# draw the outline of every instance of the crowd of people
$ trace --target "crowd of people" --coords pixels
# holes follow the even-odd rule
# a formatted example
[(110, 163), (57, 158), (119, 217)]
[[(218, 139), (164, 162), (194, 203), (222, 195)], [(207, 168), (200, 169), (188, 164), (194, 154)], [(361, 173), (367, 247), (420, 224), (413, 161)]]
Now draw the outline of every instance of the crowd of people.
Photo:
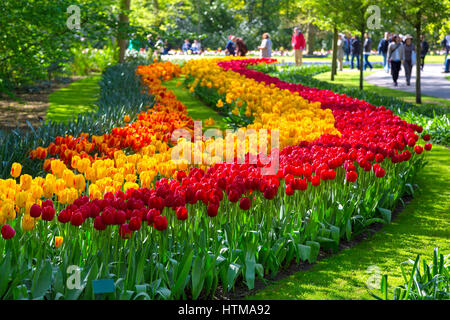
[[(399, 73), (403, 64), (405, 72), (406, 84), (409, 86), (411, 82), (411, 75), (412, 67), (418, 62), (422, 71), (424, 70), (425, 58), (429, 51), (429, 45), (422, 34), (421, 39), (420, 50), (417, 51), (413, 42), (413, 37), (410, 35), (402, 35), (385, 32), (384, 38), (379, 41), (377, 49), (378, 53), (383, 57), (383, 67), (387, 73), (391, 72), (394, 86), (398, 86)], [(373, 67), (369, 60), (372, 49), (372, 41), (368, 33), (365, 33), (363, 42), (359, 40), (358, 35), (345, 34), (339, 34), (337, 45), (337, 58), (340, 70), (342, 71), (344, 58), (350, 63), (350, 69), (354, 69), (355, 65), (354, 62), (356, 58), (356, 68), (359, 70), (361, 66), (365, 71), (368, 67), (371, 71)], [(450, 61), (447, 57), (450, 50), (450, 35), (445, 37), (442, 43), (446, 51), (445, 64), (445, 72), (448, 73), (450, 68)], [(363, 62), (360, 63), (360, 59), (361, 49), (363, 52)]]
[[(228, 37), (228, 41), (225, 47), (225, 55), (241, 56), (245, 56), (247, 54), (248, 50), (242, 38), (231, 35)], [(294, 52), (295, 60), (296, 65), (300, 66), (302, 63), (302, 54), (305, 47), (305, 40), (302, 32), (296, 26), (293, 30), (293, 33), (291, 43)], [(272, 57), (272, 49), (273, 45), (269, 33), (263, 33), (261, 43), (258, 47), (261, 57)]]
[[(416, 63), (420, 65), (421, 70), (424, 70), (425, 58), (429, 51), (429, 45), (423, 34), (421, 37), (421, 43), (420, 50), (417, 51), (413, 42), (413, 37), (410, 35), (402, 35), (385, 32), (384, 37), (378, 42), (377, 51), (383, 58), (383, 65), (384, 69), (387, 73), (391, 73), (394, 86), (398, 86), (399, 73), (403, 65), (405, 71), (406, 83), (409, 87), (411, 80), (412, 68)], [(337, 59), (339, 71), (343, 70), (344, 59), (350, 65), (350, 69), (354, 69), (356, 59), (356, 68), (366, 70), (368, 67), (371, 71), (374, 66), (370, 63), (369, 58), (372, 53), (372, 40), (368, 32), (364, 34), (364, 40), (360, 40), (357, 35), (345, 34), (338, 34), (337, 48)], [(303, 51), (305, 48), (305, 39), (303, 34), (298, 27), (294, 27), (292, 35), (291, 44), (296, 66), (302, 65)], [(249, 51), (243, 39), (230, 34), (228, 40), (225, 46), (225, 55), (238, 56), (245, 56)], [(147, 42), (145, 46), (145, 50), (151, 48), (163, 55), (168, 54), (171, 48), (167, 40), (163, 41), (158, 35), (154, 42), (151, 34), (147, 36)], [(273, 45), (269, 33), (263, 33), (261, 43), (258, 47), (261, 57), (271, 57)], [(195, 39), (192, 44), (187, 38), (182, 45), (181, 49), (184, 54), (201, 54), (203, 49), (199, 41)], [(450, 73), (450, 60), (449, 56), (450, 48), (450, 35), (447, 35), (441, 43), (445, 50), (445, 73)], [(363, 61), (360, 61), (361, 49), (363, 54)]]

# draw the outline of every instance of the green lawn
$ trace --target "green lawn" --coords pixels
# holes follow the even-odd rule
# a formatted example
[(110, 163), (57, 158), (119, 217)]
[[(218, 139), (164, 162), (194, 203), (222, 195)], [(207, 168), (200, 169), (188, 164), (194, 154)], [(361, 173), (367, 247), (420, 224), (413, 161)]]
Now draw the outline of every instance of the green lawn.
[(370, 274), (366, 270), (372, 266), (378, 267), (382, 273), (387, 273), (390, 293), (395, 286), (403, 283), (399, 264), (408, 259), (414, 259), (418, 253), (430, 261), (434, 247), (439, 246), (442, 253), (450, 254), (450, 186), (450, 150), (444, 147), (435, 145), (428, 156), (429, 163), (417, 177), (417, 183), (420, 187), (415, 197), (390, 225), (386, 225), (369, 239), (363, 241), (352, 248), (344, 250), (334, 255), (319, 261), (307, 271), (298, 272), (259, 291), (248, 299), (372, 299), (365, 286)]
[[(343, 85), (347, 87), (352, 87), (359, 88), (359, 70), (349, 71), (339, 72), (335, 77), (334, 82), (330, 80), (331, 73), (329, 72), (319, 74), (314, 76), (314, 78), (324, 81), (330, 82)], [(411, 103), (415, 103), (415, 93), (406, 92), (401, 90), (392, 89), (378, 86), (370, 84), (365, 81), (363, 82), (364, 90), (369, 90), (376, 93), (383, 95), (396, 97)], [(433, 97), (422, 95), (422, 100), (423, 104), (435, 104), (441, 105), (446, 107), (450, 107), (450, 100), (446, 99)], [(366, 76), (371, 74), (377, 71), (365, 71), (364, 74)]]
[(185, 88), (181, 85), (177, 87), (177, 82), (185, 80), (183, 76), (179, 78), (175, 78), (169, 81), (163, 82), (163, 85), (167, 87), (168, 89), (173, 91), (179, 101), (181, 101), (187, 108), (189, 116), (196, 120), (203, 120), (207, 119), (211, 117), (215, 122), (214, 127), (221, 129), (225, 129), (227, 124), (223, 119), (223, 117), (214, 110), (204, 104)]
[(70, 120), (73, 115), (94, 111), (96, 108), (95, 103), (98, 99), (99, 92), (100, 88), (98, 83), (101, 77), (100, 75), (93, 75), (78, 81), (73, 82), (68, 86), (54, 92), (49, 95), (49, 107), (47, 113), (47, 120), (57, 121), (57, 122)]

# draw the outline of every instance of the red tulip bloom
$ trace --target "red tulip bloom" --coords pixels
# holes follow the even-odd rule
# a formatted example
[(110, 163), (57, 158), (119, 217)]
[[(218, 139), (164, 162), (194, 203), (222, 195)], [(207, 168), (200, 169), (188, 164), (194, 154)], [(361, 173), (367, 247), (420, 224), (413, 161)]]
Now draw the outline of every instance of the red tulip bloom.
[(251, 202), (250, 198), (246, 197), (244, 197), (240, 199), (240, 201), (239, 205), (240, 209), (245, 210), (249, 210), (251, 206)]
[(380, 167), (379, 169), (375, 171), (375, 173), (376, 177), (381, 178), (385, 176), (385, 171), (384, 169)]
[(157, 215), (154, 220), (154, 224), (155, 228), (159, 231), (163, 231), (163, 230), (167, 229), (168, 225), (167, 218), (164, 216), (163, 216)]
[(57, 218), (60, 223), (66, 223), (70, 221), (71, 219), (71, 215), (72, 215), (71, 211), (67, 210), (68, 209), (64, 209), (60, 211)]
[(430, 151), (432, 148), (432, 144), (430, 143), (426, 143), (424, 147), (426, 151)]
[(286, 184), (285, 187), (285, 191), (286, 195), (290, 196), (294, 194), (294, 189), (291, 184)]
[(111, 215), (109, 216), (114, 217), (114, 223), (110, 223), (108, 222), (112, 222), (112, 217), (111, 220), (107, 216), (105, 219), (106, 224), (115, 224), (120, 225), (125, 224), (125, 223), (127, 219), (127, 215), (125, 211), (121, 210), (117, 210), (115, 213), (109, 212), (105, 215)]
[(136, 231), (140, 229), (141, 227), (141, 219), (139, 217), (135, 216), (131, 218), (128, 226), (131, 231)]
[(72, 214), (70, 221), (73, 226), (79, 226), (84, 222), (83, 217), (80, 211), (77, 210), (77, 211)]
[(417, 154), (421, 154), (423, 151), (423, 147), (419, 145), (416, 145), (414, 148), (414, 150)]
[(94, 227), (95, 229), (100, 231), (105, 230), (107, 226), (103, 221), (101, 216), (96, 216), (94, 220)]
[(356, 172), (354, 171), (348, 171), (346, 175), (346, 180), (353, 183), (354, 182), (356, 181), (358, 176)]
[(319, 186), (320, 184), (320, 177), (316, 175), (314, 176), (312, 176), (311, 179), (311, 184), (314, 186)]
[(42, 212), (41, 206), (37, 204), (33, 204), (30, 209), (30, 216), (34, 218), (37, 218), (41, 216), (41, 212)]
[(382, 154), (378, 153), (377, 155), (376, 153), (375, 160), (378, 164), (379, 163), (383, 162), (384, 158)]
[(215, 203), (210, 203), (207, 208), (207, 214), (209, 217), (213, 217), (217, 216), (218, 212), (218, 207), (219, 209), (218, 205), (214, 204)]
[(178, 220), (186, 220), (188, 217), (188, 213), (186, 208), (184, 207), (178, 207), (176, 210), (176, 216)]
[(146, 217), (148, 225), (152, 225), (153, 224), (156, 217), (160, 215), (160, 211), (156, 209), (152, 208), (147, 212), (147, 216)]
[(42, 210), (42, 219), (48, 221), (52, 221), (54, 219), (55, 213), (55, 209), (51, 206), (44, 206)]
[(46, 200), (42, 201), (42, 208), (49, 206), (53, 208), (54, 207), (53, 202), (52, 200)]
[(422, 139), (425, 141), (429, 141), (431, 138), (432, 137), (428, 134), (426, 134), (422, 136)]
[(6, 240), (13, 238), (15, 234), (15, 230), (9, 225), (6, 224), (2, 226), (1, 231), (2, 237)]

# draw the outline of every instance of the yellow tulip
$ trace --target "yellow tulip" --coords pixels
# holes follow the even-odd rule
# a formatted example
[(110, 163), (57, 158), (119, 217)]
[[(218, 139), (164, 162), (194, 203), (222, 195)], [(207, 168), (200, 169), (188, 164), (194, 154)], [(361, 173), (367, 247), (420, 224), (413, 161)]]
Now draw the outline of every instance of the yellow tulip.
[(12, 164), (11, 171), (11, 176), (15, 178), (19, 177), (21, 173), (22, 169), (22, 165), (20, 163), (16, 163), (16, 162)]
[(35, 219), (29, 215), (24, 215), (22, 218), (22, 229), (25, 231), (30, 231), (34, 229), (35, 225)]

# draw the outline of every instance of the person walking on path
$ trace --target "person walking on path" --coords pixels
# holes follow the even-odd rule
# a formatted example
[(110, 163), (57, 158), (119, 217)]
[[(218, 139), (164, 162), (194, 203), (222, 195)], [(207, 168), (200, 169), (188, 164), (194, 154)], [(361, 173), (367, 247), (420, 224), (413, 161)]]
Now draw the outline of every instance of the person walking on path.
[(366, 70), (367, 66), (372, 70), (373, 68), (368, 59), (372, 49), (372, 41), (368, 33), (365, 33), (365, 38), (363, 47), (364, 63), (364, 70)]
[(268, 33), (264, 33), (262, 36), (262, 40), (261, 44), (258, 48), (261, 52), (261, 56), (262, 58), (267, 57), (271, 57), (272, 51), (272, 43), (270, 39), (270, 35)]
[(305, 40), (303, 35), (300, 30), (296, 27), (295, 27), (293, 31), (292, 39), (291, 40), (291, 44), (294, 50), (295, 62), (297, 66), (301, 66), (302, 62), (302, 57), (303, 51), (305, 47)]
[(394, 86), (398, 86), (398, 82), (397, 81), (399, 76), (400, 68), (401, 70), (401, 65), (404, 60), (404, 48), (402, 43), (398, 35), (393, 35), (393, 41), (389, 44), (387, 54), (388, 63), (390, 63), (391, 72), (393, 81), (394, 82)]
[(344, 49), (343, 50), (345, 41), (343, 33), (338, 35), (337, 48), (337, 59), (339, 66), (339, 71), (343, 71), (343, 67)]
[(234, 56), (235, 54), (235, 44), (234, 42), (236, 38), (234, 35), (230, 35), (228, 39), (229, 39), (226, 45), (225, 49), (225, 53), (228, 57), (229, 55)]
[(448, 54), (450, 51), (450, 35), (446, 35), (442, 41), (441, 43), (445, 51), (444, 65), (446, 66)]
[(389, 64), (387, 58), (387, 52), (390, 41), (389, 36), (389, 32), (385, 32), (384, 37), (385, 38), (381, 39), (378, 45), (378, 53), (383, 56), (383, 65), (386, 72), (387, 73), (389, 73)]
[(360, 67), (360, 58), (359, 60), (360, 50), (361, 48), (360, 41), (356, 35), (352, 37), (351, 44), (351, 51), (350, 49), (351, 57), (351, 69), (354, 69), (354, 59), (356, 56), (357, 64), (357, 68), (359, 71)]
[(352, 34), (348, 33), (344, 36), (344, 46), (343, 48), (346, 59), (345, 61), (348, 62), (350, 61), (351, 42), (351, 35)]
[(159, 37), (161, 36), (157, 36), (156, 38), (156, 42), (154, 46), (155, 50), (160, 54), (164, 53), (163, 52), (164, 43), (163, 42), (161, 38)]
[(409, 87), (410, 84), (411, 74), (413, 65), (416, 63), (416, 52), (414, 44), (412, 44), (412, 36), (410, 35), (406, 35), (405, 38), (404, 50), (404, 54), (405, 56), (403, 65), (405, 70), (406, 82)]
[(236, 56), (245, 56), (248, 51), (247, 47), (242, 38), (238, 37), (237, 37), (235, 41), (236, 43)]
[(427, 41), (425, 40), (424, 35), (421, 35), (421, 42), (420, 57), (421, 61), (420, 62), (421, 67), (421, 71), (423, 71), (424, 65), (425, 56), (426, 56), (429, 50), (429, 45)]

